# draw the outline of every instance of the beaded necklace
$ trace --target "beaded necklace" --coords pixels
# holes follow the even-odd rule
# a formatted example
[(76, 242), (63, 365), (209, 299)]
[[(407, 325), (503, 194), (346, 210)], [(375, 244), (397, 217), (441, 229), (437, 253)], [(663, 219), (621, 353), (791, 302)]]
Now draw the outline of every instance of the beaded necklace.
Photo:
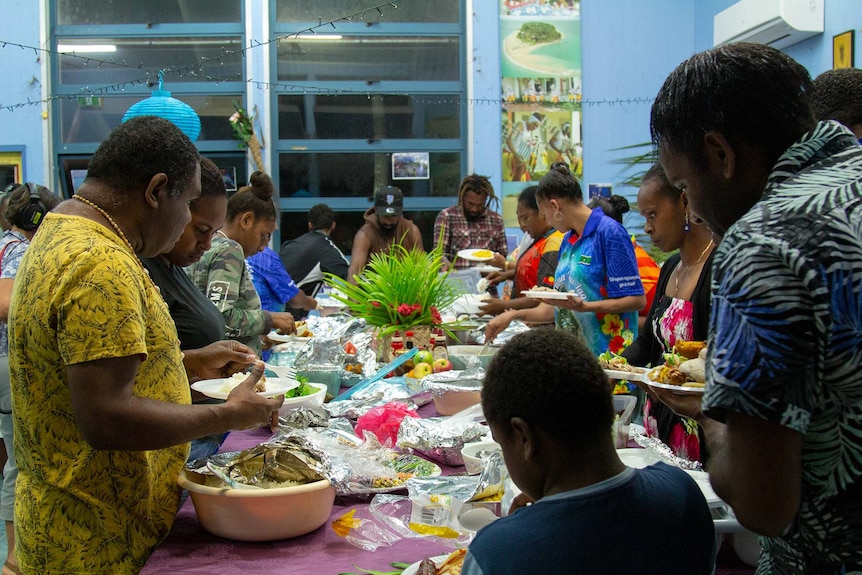
[(105, 218), (120, 237), (129, 248), (134, 258), (139, 264), (145, 275), (159, 294), (160, 290), (150, 275), (148, 270), (144, 267), (142, 262), (138, 259), (134, 248), (120, 227), (106, 211), (94, 202), (77, 194), (75, 194), (71, 197), (89, 206), (97, 211)]

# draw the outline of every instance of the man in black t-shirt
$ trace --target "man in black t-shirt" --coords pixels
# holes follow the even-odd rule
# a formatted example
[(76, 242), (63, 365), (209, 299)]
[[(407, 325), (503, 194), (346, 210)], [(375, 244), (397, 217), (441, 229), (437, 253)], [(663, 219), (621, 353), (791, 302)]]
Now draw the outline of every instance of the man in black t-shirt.
[[(343, 278), (347, 277), (349, 264), (347, 258), (331, 240), (330, 235), (336, 226), (333, 210), (327, 204), (317, 204), (310, 209), (308, 215), (308, 232), (295, 239), (287, 241), (281, 247), (280, 256), (285, 268), (298, 287), (308, 295), (313, 297), (321, 286), (325, 273), (331, 273)], [(305, 316), (306, 311), (299, 309), (287, 309), (298, 319)]]

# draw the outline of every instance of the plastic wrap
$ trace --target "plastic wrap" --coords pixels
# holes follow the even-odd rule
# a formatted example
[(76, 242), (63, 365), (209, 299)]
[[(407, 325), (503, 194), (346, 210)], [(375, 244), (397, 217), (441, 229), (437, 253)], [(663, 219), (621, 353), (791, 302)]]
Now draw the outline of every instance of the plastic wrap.
[(358, 418), (355, 428), (357, 435), (362, 436), (363, 432), (367, 430), (375, 435), (381, 443), (389, 447), (394, 446), (402, 420), (406, 418), (419, 418), (418, 413), (407, 404), (400, 402), (390, 402), (372, 408)]
[(364, 439), (357, 438), (351, 429), (347, 430), (332, 427), (326, 428), (289, 430), (288, 434), (305, 438), (313, 445), (327, 453), (332, 468), (341, 470), (337, 475), (336, 489), (338, 496), (364, 495), (388, 492), (405, 488), (406, 481), (415, 476), (438, 475), (442, 472), (437, 465), (411, 454), (401, 454), (380, 444), (373, 434), (366, 433)]
[(375, 495), (368, 507), (354, 508), (333, 522), (332, 526), (336, 533), (354, 546), (367, 551), (374, 551), (381, 547), (390, 546), (399, 540), (421, 538), (434, 540), (448, 548), (455, 549), (467, 546), (472, 538), (473, 533), (460, 531), (453, 527), (449, 529), (448, 537), (438, 536), (428, 533), (421, 533), (411, 528), (411, 524), (416, 525), (412, 520), (414, 512), (414, 504), (408, 497), (393, 495)]

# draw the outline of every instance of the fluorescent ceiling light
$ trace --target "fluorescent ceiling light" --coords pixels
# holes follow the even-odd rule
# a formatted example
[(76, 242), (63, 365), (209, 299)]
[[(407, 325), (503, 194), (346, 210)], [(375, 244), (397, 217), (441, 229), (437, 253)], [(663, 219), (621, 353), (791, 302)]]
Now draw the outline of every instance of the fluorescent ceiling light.
[(112, 53), (117, 51), (116, 45), (110, 44), (76, 44), (72, 45), (64, 44), (58, 44), (58, 51), (62, 53)]

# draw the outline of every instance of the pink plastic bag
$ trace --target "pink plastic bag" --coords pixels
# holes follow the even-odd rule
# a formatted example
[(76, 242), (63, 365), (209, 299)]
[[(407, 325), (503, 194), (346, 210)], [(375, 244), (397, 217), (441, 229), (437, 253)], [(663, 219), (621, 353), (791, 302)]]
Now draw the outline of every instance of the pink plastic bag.
[(355, 430), (356, 436), (363, 437), (363, 431), (369, 431), (375, 434), (381, 444), (391, 447), (395, 445), (399, 429), (402, 421), (406, 416), (419, 418), (418, 413), (406, 404), (399, 402), (391, 402), (381, 406), (374, 407), (358, 418)]

